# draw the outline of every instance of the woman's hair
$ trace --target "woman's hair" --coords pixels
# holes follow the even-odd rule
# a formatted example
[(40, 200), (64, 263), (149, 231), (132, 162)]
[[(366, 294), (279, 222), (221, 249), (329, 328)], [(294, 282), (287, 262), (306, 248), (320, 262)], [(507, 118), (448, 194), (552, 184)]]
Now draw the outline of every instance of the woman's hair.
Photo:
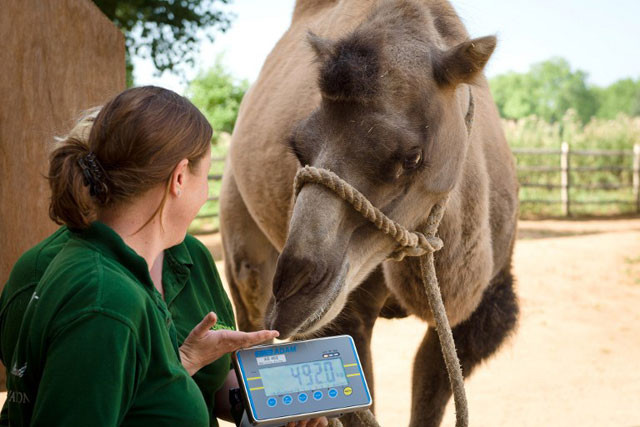
[(169, 90), (152, 86), (127, 89), (109, 101), (101, 108), (87, 111), (66, 138), (60, 140), (50, 157), (49, 181), (52, 193), (49, 212), (51, 219), (60, 224), (65, 224), (73, 229), (84, 229), (94, 220), (101, 209), (128, 201), (161, 184), (165, 184), (166, 188), (162, 201), (149, 221), (163, 209), (169, 191), (170, 177), (177, 164), (183, 159), (189, 159), (189, 168), (193, 171), (207, 152), (212, 136), (212, 128), (200, 111), (187, 99)]

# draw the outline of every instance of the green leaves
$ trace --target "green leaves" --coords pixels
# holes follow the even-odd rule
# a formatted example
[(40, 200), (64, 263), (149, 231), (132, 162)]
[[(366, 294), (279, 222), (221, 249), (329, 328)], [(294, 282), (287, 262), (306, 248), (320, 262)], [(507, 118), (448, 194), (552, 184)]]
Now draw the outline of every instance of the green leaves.
[(220, 4), (228, 4), (231, 0), (94, 0), (94, 2), (108, 18), (114, 22), (125, 34), (128, 56), (151, 57), (159, 74), (167, 70), (179, 74), (183, 73), (180, 66), (186, 64), (193, 65), (198, 51), (199, 45), (203, 38), (213, 41), (213, 36), (209, 28), (224, 32), (229, 28), (232, 16), (218, 9)]
[(551, 123), (561, 120), (568, 109), (573, 108), (577, 113), (582, 122), (586, 123), (597, 111), (598, 105), (597, 97), (586, 83), (587, 74), (581, 71), (572, 71), (568, 62), (561, 58), (556, 58), (533, 65), (528, 73), (518, 73), (512, 72), (497, 77), (491, 80), (491, 87), (502, 117), (513, 119), (521, 118), (532, 115), (536, 115)]
[(629, 78), (617, 81), (608, 87), (602, 89), (598, 88), (596, 89), (600, 102), (599, 108), (597, 114), (598, 117), (606, 119), (613, 119), (621, 113), (631, 116), (640, 116), (640, 79), (634, 80)]
[(625, 79), (614, 83), (606, 88), (587, 85), (587, 73), (580, 70), (572, 70), (568, 62), (560, 57), (533, 65), (528, 73), (511, 72), (493, 78), (490, 82), (495, 101), (503, 118), (512, 119), (519, 119), (531, 116), (537, 116), (550, 123), (560, 122), (569, 110), (574, 110), (583, 125), (593, 117), (612, 119), (621, 114), (632, 116), (640, 115), (640, 80)]
[(189, 85), (185, 94), (205, 115), (214, 129), (214, 140), (217, 141), (221, 132), (232, 133), (236, 120), (241, 101), (249, 85), (246, 80), (238, 81), (222, 66), (222, 58), (218, 57), (214, 66), (207, 71), (200, 73)]

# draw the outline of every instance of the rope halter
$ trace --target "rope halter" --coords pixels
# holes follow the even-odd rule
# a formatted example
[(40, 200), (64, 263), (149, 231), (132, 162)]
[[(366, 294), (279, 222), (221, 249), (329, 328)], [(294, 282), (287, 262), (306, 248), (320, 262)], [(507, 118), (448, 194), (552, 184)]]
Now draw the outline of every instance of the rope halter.
[[(445, 197), (434, 205), (428, 216), (425, 233), (410, 231), (388, 217), (376, 207), (360, 192), (329, 169), (312, 167), (307, 165), (298, 170), (294, 179), (294, 204), (303, 186), (308, 183), (320, 184), (332, 191), (339, 197), (348, 203), (379, 230), (391, 237), (398, 243), (398, 247), (388, 258), (399, 262), (407, 256), (419, 257), (422, 280), (432, 313), (434, 317), (443, 355), (454, 397), (456, 412), (456, 427), (468, 427), (468, 410), (463, 378), (450, 325), (444, 308), (435, 270), (434, 253), (443, 247), (443, 242), (436, 234), (443, 216), (448, 197)], [(470, 136), (474, 117), (475, 105), (471, 87), (469, 87), (469, 104), (465, 119), (468, 137)]]

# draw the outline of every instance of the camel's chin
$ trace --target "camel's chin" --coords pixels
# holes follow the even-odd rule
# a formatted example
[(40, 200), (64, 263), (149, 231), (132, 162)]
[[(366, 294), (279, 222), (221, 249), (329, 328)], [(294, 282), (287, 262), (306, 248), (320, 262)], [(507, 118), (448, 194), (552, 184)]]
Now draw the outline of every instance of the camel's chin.
[[(331, 291), (321, 299), (317, 300), (317, 308), (312, 311), (299, 309), (306, 303), (297, 299), (295, 300), (291, 298), (281, 302), (276, 302), (267, 317), (266, 322), (270, 329), (278, 330), (280, 334), (280, 340), (294, 336), (308, 336), (316, 333), (336, 318), (347, 302), (348, 291), (345, 285), (346, 273), (349, 267), (345, 264), (336, 281), (331, 286)], [(299, 313), (298, 319), (292, 319), (291, 313)]]
[(322, 316), (314, 321), (307, 324), (304, 322), (295, 334), (296, 336), (307, 337), (311, 336), (319, 332), (336, 318), (345, 306), (347, 298), (346, 299), (347, 292), (343, 287), (343, 291), (339, 293), (331, 305), (327, 308)]

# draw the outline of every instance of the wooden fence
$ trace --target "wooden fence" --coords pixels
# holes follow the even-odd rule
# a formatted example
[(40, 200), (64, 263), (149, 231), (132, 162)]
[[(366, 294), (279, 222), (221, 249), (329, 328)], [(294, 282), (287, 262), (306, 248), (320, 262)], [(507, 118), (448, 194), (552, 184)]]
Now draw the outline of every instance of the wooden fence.
[[(543, 173), (547, 172), (560, 173), (560, 183), (537, 183), (520, 179), (520, 188), (541, 188), (549, 190), (559, 189), (559, 199), (520, 199), (520, 204), (561, 204), (563, 216), (571, 216), (571, 205), (607, 204), (634, 205), (633, 209), (636, 213), (640, 213), (640, 144), (634, 145), (633, 150), (571, 150), (568, 143), (563, 142), (560, 150), (541, 149), (515, 148), (511, 150), (517, 159), (519, 155), (550, 156), (559, 156), (558, 166), (540, 165), (518, 165), (517, 172)], [(583, 175), (598, 172), (606, 172), (619, 173), (627, 171), (632, 173), (632, 179), (630, 183), (619, 182), (614, 184), (608, 183), (591, 183), (585, 184), (573, 183), (571, 176), (577, 173)], [(631, 189), (633, 200), (612, 199), (586, 200), (571, 200), (571, 189), (591, 191), (609, 191)], [(630, 158), (626, 165), (586, 166), (572, 166), (572, 159), (574, 157), (617, 157)]]
[[(513, 148), (512, 152), (517, 157), (523, 155), (540, 157), (553, 156), (558, 156), (559, 160), (556, 166), (542, 165), (518, 165), (517, 172), (546, 173), (560, 173), (560, 183), (538, 183), (520, 179), (520, 188), (540, 188), (552, 191), (558, 190), (559, 199), (534, 199), (520, 198), (520, 204), (557, 204), (561, 206), (563, 215), (570, 216), (572, 205), (596, 204), (613, 204), (634, 205), (633, 209), (636, 213), (640, 213), (640, 144), (636, 144), (632, 150), (571, 150), (569, 144), (565, 142), (561, 146), (561, 150), (547, 149)], [(204, 220), (189, 231), (196, 233), (209, 233), (218, 231), (219, 212), (217, 208), (219, 197), (219, 183), (222, 178), (222, 173), (209, 175), (210, 187), (214, 189), (213, 194), (207, 200), (214, 205), (214, 209), (210, 207), (197, 216), (195, 220)], [(597, 172), (624, 172), (631, 172), (632, 178), (631, 183), (597, 183), (581, 184), (572, 182), (571, 176), (576, 173), (585, 174)], [(594, 200), (571, 200), (571, 189), (607, 191), (631, 189), (633, 197), (632, 201), (616, 199)], [(575, 156), (608, 157), (621, 156), (629, 159), (628, 166), (622, 165), (594, 166), (572, 166), (571, 159)], [(212, 164), (225, 163), (225, 157), (212, 157)], [(202, 226), (202, 222), (211, 221), (214, 225), (208, 227)]]

